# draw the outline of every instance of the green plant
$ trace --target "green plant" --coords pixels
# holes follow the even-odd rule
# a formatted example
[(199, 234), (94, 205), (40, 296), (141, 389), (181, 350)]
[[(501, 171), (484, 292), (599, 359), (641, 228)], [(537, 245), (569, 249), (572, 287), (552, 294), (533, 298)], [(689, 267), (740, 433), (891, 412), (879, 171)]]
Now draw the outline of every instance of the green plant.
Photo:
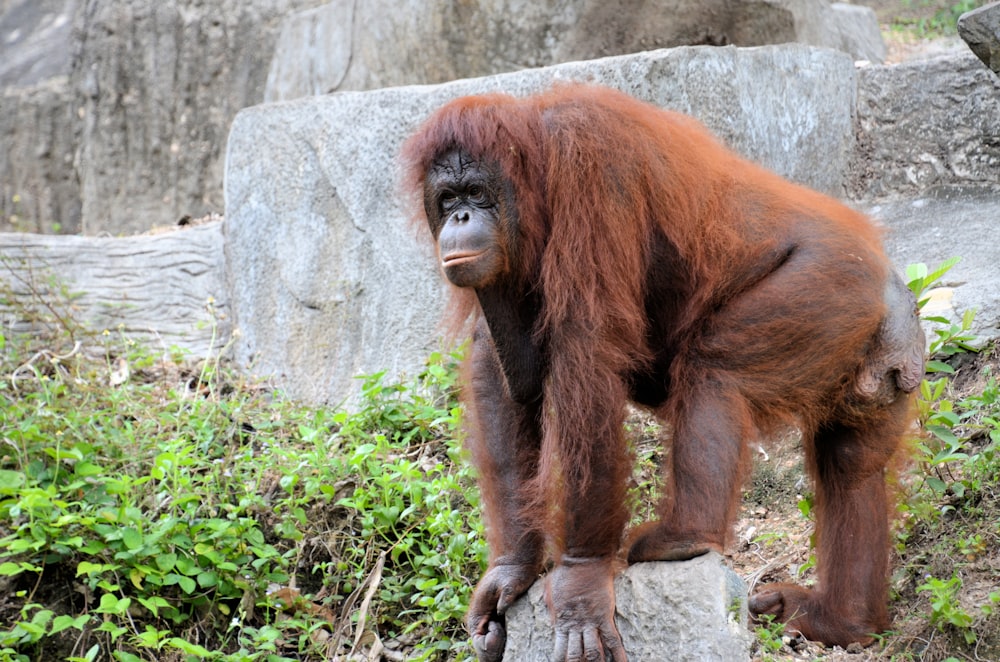
[(931, 606), (931, 622), (943, 631), (949, 625), (955, 628), (963, 637), (968, 645), (976, 642), (976, 635), (972, 627), (973, 617), (964, 610), (956, 599), (959, 591), (962, 586), (962, 580), (955, 574), (949, 580), (941, 580), (931, 576), (926, 577), (926, 582), (917, 587), (917, 592), (928, 592)]
[(897, 31), (908, 32), (919, 38), (929, 38), (955, 34), (958, 18), (963, 14), (982, 5), (987, 0), (961, 0), (951, 4), (943, 3), (938, 0), (903, 0), (902, 5), (903, 9), (922, 8), (936, 8), (933, 14), (910, 18), (903, 16), (896, 17), (893, 21), (892, 28)]
[[(967, 439), (957, 434), (964, 422), (975, 416), (974, 410), (966, 406), (957, 408), (947, 396), (948, 381), (944, 378), (922, 380), (916, 406), (921, 427), (931, 436), (918, 440), (915, 445), (918, 461), (925, 470), (926, 484), (937, 493), (942, 494), (950, 488), (960, 498), (964, 493), (967, 484), (957, 479), (952, 467), (954, 463), (968, 460)], [(928, 373), (954, 373), (954, 368), (942, 359), (966, 352), (975, 352), (976, 348), (971, 343), (975, 341), (975, 336), (969, 330), (974, 319), (974, 311), (966, 311), (962, 316), (961, 324), (954, 324), (944, 317), (933, 315), (921, 316), (924, 321), (938, 326), (932, 329), (936, 337), (931, 340), (929, 348), (931, 358), (927, 363)], [(958, 262), (959, 258), (950, 258), (932, 270), (922, 263), (908, 265), (906, 272), (908, 286), (917, 298), (919, 307), (922, 311), (930, 299), (930, 292), (947, 272)]]
[[(930, 347), (933, 356), (927, 370), (941, 375), (922, 382), (916, 403), (918, 418), (926, 434), (915, 443), (917, 469), (906, 483), (908, 495), (902, 509), (911, 515), (899, 536), (897, 549), (904, 558), (910, 555), (910, 547), (916, 545), (920, 551), (913, 554), (907, 569), (914, 574), (920, 573), (915, 594), (925, 594), (931, 603), (930, 625), (939, 630), (956, 632), (968, 646), (981, 646), (980, 636), (991, 633), (984, 620), (993, 614), (996, 602), (991, 595), (987, 604), (980, 605), (978, 617), (963, 604), (961, 573), (976, 572), (975, 568), (995, 544), (995, 493), (997, 489), (1000, 405), (997, 386), (988, 364), (971, 383), (980, 386), (966, 395), (958, 395), (950, 376), (956, 373), (952, 365), (963, 365), (968, 379), (972, 361), (952, 361), (959, 354), (978, 351), (972, 344), (975, 339), (969, 331), (974, 316), (967, 312), (958, 326), (941, 317), (925, 316), (924, 320), (937, 326)], [(912, 265), (907, 271), (910, 285), (923, 309), (928, 292), (957, 260), (952, 259), (931, 271), (923, 265)], [(986, 364), (995, 354), (995, 348), (987, 345), (980, 352)], [(924, 574), (929, 565), (935, 568), (934, 575)]]
[(775, 620), (773, 616), (769, 615), (762, 615), (754, 630), (757, 642), (760, 647), (765, 654), (771, 654), (779, 652), (784, 644), (783, 640), (784, 634), (784, 623)]
[[(419, 641), (413, 659), (469, 658), (461, 617), (486, 555), (469, 468), (459, 461), (459, 411), (454, 402), (454, 357), (437, 355), (413, 383), (387, 383), (382, 374), (364, 378), (357, 408), (351, 412), (298, 405), (231, 375), (218, 353), (196, 362), (180, 352), (154, 353), (120, 329), (96, 337), (79, 331), (58, 305), (70, 293), (54, 291), (55, 299), (30, 311), (49, 332), (23, 336), (4, 331), (0, 347), (0, 515), (0, 582), (11, 590), (7, 608), (0, 606), (0, 659), (119, 660), (205, 658), (232, 661), (328, 659), (375, 637)], [(47, 348), (66, 344), (67, 337), (76, 345), (97, 342), (104, 359), (92, 361), (93, 350), (60, 354)]]
[[(975, 310), (970, 310), (963, 313), (960, 323), (954, 323), (945, 317), (938, 315), (921, 316), (924, 321), (939, 325), (932, 330), (936, 337), (931, 339), (929, 350), (931, 357), (926, 366), (929, 373), (938, 372), (953, 373), (954, 369), (948, 364), (934, 357), (948, 357), (964, 352), (977, 351), (972, 344), (977, 337), (969, 331), (975, 316)], [(930, 292), (939, 282), (942, 277), (961, 259), (954, 257), (947, 260), (930, 272), (924, 263), (909, 264), (906, 269), (907, 284), (918, 300), (918, 306), (922, 311), (930, 299)]]

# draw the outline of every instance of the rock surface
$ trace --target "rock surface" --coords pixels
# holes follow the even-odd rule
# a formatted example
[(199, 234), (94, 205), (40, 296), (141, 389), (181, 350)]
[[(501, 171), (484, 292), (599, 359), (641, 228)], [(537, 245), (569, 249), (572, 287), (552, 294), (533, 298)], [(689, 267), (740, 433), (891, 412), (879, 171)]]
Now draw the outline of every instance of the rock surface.
[(1000, 192), (1000, 79), (984, 67), (972, 54), (963, 53), (894, 65), (873, 65), (858, 69), (857, 135), (858, 143), (851, 167), (849, 195), (856, 199), (872, 199), (903, 195), (912, 196), (931, 188), (962, 186), (991, 187)]
[(824, 23), (834, 28), (825, 33), (827, 39), (822, 45), (835, 48), (851, 55), (857, 60), (880, 63), (885, 60), (887, 53), (886, 45), (882, 38), (879, 24), (875, 12), (871, 8), (855, 4), (834, 3), (827, 12), (829, 23)]
[[(6, 37), (0, 55), (0, 229), (51, 231), (57, 223), (63, 232), (129, 234), (176, 222), (180, 217), (222, 212), (222, 180), (224, 144), (229, 125), (237, 110), (261, 101), (281, 18), (291, 11), (318, 4), (323, 0), (172, 0), (164, 3), (157, 0), (11, 0), (0, 16), (0, 33)], [(18, 225), (8, 222), (12, 214), (27, 220)]]
[(431, 111), (456, 96), (500, 90), (522, 95), (544, 88), (555, 80), (595, 81), (621, 89), (637, 97), (698, 116), (735, 149), (793, 179), (827, 191), (840, 191), (853, 138), (854, 69), (848, 56), (831, 51), (792, 45), (749, 49), (696, 47), (675, 49), (569, 64), (435, 86), (396, 88), (360, 93), (350, 92), (247, 109), (237, 116), (229, 139), (226, 176), (226, 240), (228, 284), (235, 321), (243, 334), (235, 348), (237, 362), (274, 378), (295, 398), (336, 403), (358, 392), (357, 375), (386, 370), (389, 376), (416, 375), (429, 351), (438, 348), (444, 290), (430, 247), (419, 241), (402, 208), (395, 165), (401, 143)]
[(795, 41), (850, 50), (855, 58), (878, 59), (879, 36), (874, 16), (859, 7), (846, 12), (824, 0), (664, 0), (641, 4), (622, 0), (501, 0), (398, 2), (391, 0), (217, 0), (4, 0), (0, 10), (0, 230), (126, 235), (173, 223), (186, 214), (195, 217), (222, 210), (223, 143), (236, 111), (265, 100), (278, 100), (342, 89), (362, 89), (403, 84), (432, 83), (682, 44), (762, 44)]
[[(672, 662), (730, 662), (749, 659), (751, 637), (747, 627), (747, 587), (741, 578), (729, 568), (721, 555), (713, 553), (684, 562), (642, 563), (628, 567), (615, 581), (616, 607), (616, 622), (630, 661), (668, 660)], [(554, 643), (553, 630), (544, 595), (545, 579), (541, 579), (509, 609), (507, 616), (508, 639), (503, 662), (550, 662)]]
[(960, 17), (957, 25), (959, 34), (981, 61), (995, 73), (1000, 75), (1000, 2), (994, 2), (966, 13)]
[(222, 180), (224, 148), (228, 127), (234, 115), (242, 108), (260, 102), (281, 18), (290, 10), (317, 4), (315, 0), (239, 0), (151, 2), (147, 0), (87, 0), (79, 29), (87, 36), (80, 45), (73, 80), (82, 119), (76, 168), (82, 199), (82, 232), (92, 235), (102, 230), (114, 234), (140, 232), (157, 225), (170, 225), (186, 214), (196, 217), (223, 212)]
[(80, 0), (15, 0), (0, 13), (0, 229), (34, 232), (76, 232), (80, 230), (81, 200), (74, 165), (78, 120), (69, 78), (72, 70), (72, 28), (81, 4)]
[(435, 83), (560, 63), (686, 45), (727, 45), (750, 46), (794, 42), (840, 49), (857, 59), (881, 62), (886, 55), (875, 13), (866, 7), (830, 3), (826, 0), (773, 0), (749, 3), (742, 0), (661, 0), (649, 3), (609, 0), (483, 0), (456, 4), (445, 0), (406, 4), (378, 2), (357, 3), (352, 0), (335, 0), (324, 5), (292, 14), (285, 19), (269, 74), (265, 100), (276, 101), (340, 90), (361, 90), (417, 83)]
[(0, 88), (30, 86), (52, 78), (70, 75), (72, 61), (72, 50), (68, 46), (72, 41), (72, 28), (81, 0), (14, 0), (9, 7), (0, 4)]
[[(11, 233), (0, 233), (0, 285), (25, 306), (36, 305), (39, 296), (57, 307), (71, 303), (58, 293), (62, 286), (70, 294), (73, 320), (93, 332), (122, 332), (155, 351), (166, 351), (174, 346), (187, 350), (197, 357), (208, 357), (229, 340), (228, 310), (224, 283), (222, 223), (218, 221), (178, 231), (124, 238), (104, 238)], [(0, 306), (0, 330), (19, 332), (33, 332), (32, 324), (12, 308)]]
[(23, 87), (8, 88), (0, 92), (0, 205), (0, 229), (28, 232), (51, 233), (57, 231), (73, 233), (81, 230), (81, 196), (74, 165), (78, 119), (68, 77), (60, 76)]
[(866, 210), (889, 229), (886, 238), (887, 252), (901, 270), (908, 264), (921, 262), (933, 267), (952, 257), (959, 257), (960, 261), (947, 273), (940, 284), (934, 313), (959, 322), (963, 311), (977, 310), (972, 329), (982, 340), (1000, 337), (1000, 198), (995, 190), (982, 188), (978, 189), (942, 188), (923, 192), (915, 196), (878, 202)]

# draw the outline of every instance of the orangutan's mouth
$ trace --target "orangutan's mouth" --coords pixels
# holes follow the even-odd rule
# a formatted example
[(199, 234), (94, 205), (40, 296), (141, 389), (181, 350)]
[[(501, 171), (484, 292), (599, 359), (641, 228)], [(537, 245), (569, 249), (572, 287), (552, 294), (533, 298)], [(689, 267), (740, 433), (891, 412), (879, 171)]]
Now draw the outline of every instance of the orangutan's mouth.
[(485, 251), (458, 251), (445, 255), (442, 259), (442, 266), (446, 268), (457, 266), (474, 261), (484, 254)]

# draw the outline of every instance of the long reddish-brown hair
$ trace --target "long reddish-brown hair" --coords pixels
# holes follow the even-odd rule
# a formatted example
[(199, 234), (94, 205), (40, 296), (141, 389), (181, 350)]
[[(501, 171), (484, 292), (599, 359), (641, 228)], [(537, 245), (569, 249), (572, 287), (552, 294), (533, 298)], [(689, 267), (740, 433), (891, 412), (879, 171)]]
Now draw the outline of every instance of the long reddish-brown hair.
[[(419, 195), (432, 164), (453, 149), (462, 149), (472, 158), (497, 165), (515, 191), (517, 260), (511, 275), (536, 287), (544, 304), (534, 333), (552, 347), (545, 401), (560, 414), (545, 419), (540, 482), (550, 484), (560, 470), (548, 463), (559, 462), (565, 470), (586, 471), (593, 452), (614, 453), (602, 444), (570, 442), (576, 429), (615, 440), (620, 436), (620, 412), (628, 394), (623, 378), (651, 361), (645, 286), (651, 263), (651, 237), (661, 232), (676, 253), (679, 292), (688, 298), (674, 326), (681, 331), (695, 329), (706, 313), (739, 296), (753, 282), (755, 263), (777, 242), (790, 218), (823, 216), (835, 220), (847, 248), (856, 252), (859, 238), (869, 254), (857, 257), (884, 279), (878, 231), (860, 215), (829, 198), (793, 184), (735, 155), (719, 143), (697, 120), (643, 103), (619, 92), (591, 85), (563, 84), (524, 100), (500, 93), (457, 99), (435, 112), (405, 144), (402, 153), (407, 188)], [(761, 430), (784, 425), (782, 394), (794, 366), (776, 365), (772, 374), (756, 374), (743, 392), (759, 392), (771, 399), (746, 414)], [(884, 309), (877, 302), (851, 311), (831, 311), (831, 317), (853, 319), (860, 362)], [(763, 340), (801, 343), (796, 330), (778, 327), (762, 315), (758, 332)], [(457, 292), (455, 308), (463, 319), (477, 310), (473, 292)], [(671, 388), (682, 390), (688, 365), (675, 365)], [(850, 356), (817, 356), (814, 360), (850, 364)], [(789, 393), (796, 403), (823, 401), (821, 394), (808, 398)], [(806, 426), (824, 414), (805, 410)], [(810, 291), (808, 310), (824, 293)], [(836, 277), (831, 273), (829, 288), (837, 288)], [(422, 207), (415, 215), (426, 224)], [(802, 389), (828, 386), (803, 384)], [(574, 477), (586, 484), (586, 474)]]

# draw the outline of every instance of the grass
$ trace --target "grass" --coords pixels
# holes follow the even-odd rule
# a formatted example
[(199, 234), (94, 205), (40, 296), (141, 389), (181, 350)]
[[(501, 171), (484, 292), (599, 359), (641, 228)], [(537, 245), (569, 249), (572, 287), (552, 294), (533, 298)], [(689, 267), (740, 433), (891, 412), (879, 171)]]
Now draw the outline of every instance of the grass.
[(989, 0), (916, 0), (900, 0), (894, 3), (883, 2), (878, 4), (880, 18), (887, 23), (890, 32), (918, 39), (932, 38), (957, 34), (957, 19), (963, 14), (986, 4)]

